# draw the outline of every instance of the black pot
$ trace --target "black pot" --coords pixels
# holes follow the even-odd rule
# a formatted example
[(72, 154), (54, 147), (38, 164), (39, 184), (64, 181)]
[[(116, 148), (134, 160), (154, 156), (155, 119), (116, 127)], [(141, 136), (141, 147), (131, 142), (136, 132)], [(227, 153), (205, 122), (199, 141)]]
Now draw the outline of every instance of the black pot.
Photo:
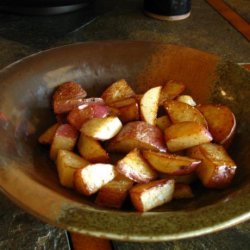
[(0, 11), (4, 11), (23, 14), (35, 15), (39, 15), (60, 14), (65, 13), (77, 10), (85, 7), (95, 0), (20, 0), (4, 0), (0, 2)]

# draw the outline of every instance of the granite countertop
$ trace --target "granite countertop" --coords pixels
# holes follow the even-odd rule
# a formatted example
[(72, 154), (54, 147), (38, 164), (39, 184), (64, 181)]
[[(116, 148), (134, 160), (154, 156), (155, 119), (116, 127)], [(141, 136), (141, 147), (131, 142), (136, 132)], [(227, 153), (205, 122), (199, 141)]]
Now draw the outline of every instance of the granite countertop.
[[(22, 16), (0, 13), (0, 64), (1, 68), (23, 57), (47, 48), (78, 42), (107, 39), (161, 41), (195, 48), (217, 54), (234, 62), (250, 62), (250, 47), (249, 42), (203, 0), (192, 0), (192, 14), (188, 19), (176, 22), (167, 22), (154, 20), (142, 15), (142, 0), (97, 0), (94, 5), (87, 9), (68, 14), (46, 17)], [(65, 231), (43, 223), (19, 208), (0, 193), (0, 249), (16, 249), (20, 250), (39, 249), (69, 249)], [(114, 248), (118, 250), (133, 249), (158, 249), (196, 249), (222, 249), (226, 250), (237, 249), (249, 249), (250, 243), (250, 221), (242, 224), (221, 232), (197, 238), (172, 242), (152, 243), (145, 243), (113, 242)], [(240, 3), (248, 5), (241, 9), (246, 17), (248, 15), (246, 9), (250, 7), (247, 1), (241, 0)], [(237, 9), (237, 1), (230, 0), (226, 1), (235, 5), (233, 7)]]

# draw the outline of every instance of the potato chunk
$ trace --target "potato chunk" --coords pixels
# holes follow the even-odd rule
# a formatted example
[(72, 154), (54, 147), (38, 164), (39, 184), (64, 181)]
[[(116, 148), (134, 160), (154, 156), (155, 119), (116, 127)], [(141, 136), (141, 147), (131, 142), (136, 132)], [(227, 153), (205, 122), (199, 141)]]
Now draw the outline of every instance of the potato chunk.
[(160, 86), (152, 88), (145, 92), (140, 101), (140, 106), (141, 116), (142, 120), (143, 120), (152, 125), (155, 125), (157, 116), (158, 106), (161, 90), (161, 88), (163, 87)]
[(86, 159), (92, 163), (104, 163), (108, 162), (109, 158), (108, 154), (98, 141), (90, 137), (86, 136), (83, 134), (81, 134), (81, 135), (78, 142), (78, 150), (81, 155)]
[(205, 104), (201, 105), (196, 106), (201, 112), (203, 114), (207, 121), (209, 130), (211, 133), (213, 137), (215, 142), (223, 145), (229, 142), (233, 136), (235, 131), (236, 125), (236, 120), (234, 115), (232, 111), (226, 106), (218, 104)]
[(102, 141), (111, 139), (112, 138), (121, 130), (122, 126), (122, 124), (118, 117), (107, 117), (105, 118), (94, 118), (84, 123), (81, 129), (81, 132), (88, 136), (98, 140), (102, 140)]
[(160, 172), (175, 175), (186, 175), (191, 173), (194, 172), (197, 167), (201, 162), (202, 161), (198, 160), (187, 157), (175, 155), (156, 152), (150, 151), (143, 151), (143, 156), (152, 167), (156, 170)]
[(181, 122), (190, 121), (196, 122), (202, 125), (206, 128), (208, 128), (206, 119), (204, 117), (198, 109), (185, 103), (177, 101), (167, 101), (164, 103), (164, 107), (168, 113), (169, 116), (172, 122), (173, 123), (177, 123)]
[(72, 152), (65, 150), (59, 150), (57, 155), (56, 164), (60, 182), (61, 184), (62, 185), (66, 187), (73, 188), (73, 182), (74, 174), (76, 170), (84, 167), (90, 163), (78, 155)]
[(73, 126), (77, 129), (80, 130), (84, 122), (85, 122), (93, 118), (102, 118), (106, 117), (109, 113), (109, 111), (108, 107), (102, 104), (96, 103), (92, 103), (82, 107), (84, 108), (79, 107), (74, 109), (70, 111), (67, 117), (67, 121)]
[(129, 153), (122, 159), (117, 163), (117, 168), (116, 166), (117, 171), (124, 175), (128, 178), (136, 182), (141, 183), (146, 183), (157, 178), (157, 174), (156, 171), (151, 168), (148, 164), (142, 157), (138, 149), (135, 149)]
[(74, 175), (74, 184), (77, 191), (87, 196), (91, 195), (95, 193), (103, 186), (113, 179), (114, 179), (115, 175), (115, 170), (113, 165), (109, 164), (106, 164), (98, 163), (96, 164), (90, 164), (88, 165), (82, 169), (77, 169)]
[(154, 126), (142, 121), (137, 121), (133, 122), (126, 123), (117, 136), (113, 138), (107, 148), (111, 152), (122, 152), (127, 153), (135, 148), (142, 149), (148, 149), (165, 152), (166, 148), (162, 131), (156, 126)]
[(70, 125), (68, 124), (61, 124), (57, 129), (52, 142), (50, 150), (50, 158), (53, 160), (55, 160), (59, 149), (63, 149), (67, 150), (72, 151), (77, 141), (78, 135), (78, 133), (76, 129)]
[(134, 187), (130, 189), (130, 197), (133, 204), (136, 209), (137, 210), (141, 212), (145, 212), (154, 208), (162, 205), (172, 200), (173, 196), (175, 183), (174, 180), (164, 179), (160, 180), (156, 180), (146, 184), (138, 184), (134, 186)]
[(167, 100), (172, 100), (174, 99), (182, 93), (185, 89), (185, 85), (179, 82), (172, 80), (170, 80), (164, 85), (161, 91), (160, 99), (159, 104), (159, 105), (163, 105), (163, 103)]
[(110, 104), (114, 102), (118, 101), (131, 97), (135, 96), (135, 94), (131, 87), (128, 84), (124, 79), (120, 79), (122, 80), (119, 80), (110, 85), (103, 93), (101, 97), (102, 97), (106, 104)]
[(198, 123), (194, 122), (180, 122), (182, 123), (177, 123), (172, 125), (165, 130), (165, 138), (168, 150), (172, 152), (173, 152), (185, 149), (204, 143), (210, 142), (212, 139), (212, 137), (208, 130)]
[(202, 160), (202, 162), (197, 168), (197, 174), (199, 178), (202, 182), (205, 187), (210, 188), (216, 188), (218, 189), (227, 187), (231, 182), (235, 174), (237, 166), (227, 153), (223, 146), (211, 143), (207, 143), (205, 144), (199, 145), (188, 150), (188, 154), (190, 157), (194, 157), (198, 159)]
[(95, 201), (96, 204), (106, 207), (115, 208), (121, 208), (122, 205), (126, 197), (127, 197), (128, 191), (132, 186), (133, 185), (133, 181), (124, 176), (120, 174), (118, 174), (115, 178), (100, 189), (98, 193), (97, 197)]
[(66, 82), (58, 87), (54, 93), (53, 96), (53, 104), (54, 112), (57, 114), (64, 113), (69, 111), (77, 107), (83, 103), (83, 99), (87, 94), (85, 90), (81, 87), (81, 85), (75, 82)]

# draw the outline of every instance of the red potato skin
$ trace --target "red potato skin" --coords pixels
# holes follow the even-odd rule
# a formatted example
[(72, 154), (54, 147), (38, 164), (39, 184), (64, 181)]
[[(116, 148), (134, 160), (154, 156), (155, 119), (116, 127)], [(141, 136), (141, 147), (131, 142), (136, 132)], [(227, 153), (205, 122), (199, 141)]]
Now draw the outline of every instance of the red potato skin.
[[(108, 149), (111, 151), (116, 151), (115, 148), (115, 144), (116, 142), (120, 142), (125, 139), (136, 139), (139, 141), (152, 146), (150, 149), (158, 151), (165, 152), (166, 152), (166, 148), (163, 134), (161, 130), (157, 126), (153, 125), (151, 125), (143, 121), (133, 121), (135, 122), (130, 122), (124, 125), (122, 129), (119, 133), (115, 138), (111, 140), (110, 144), (108, 145)], [(135, 146), (131, 148), (129, 148), (125, 151), (123, 152), (127, 153), (135, 148)], [(148, 147), (141, 147), (143, 148), (138, 148), (141, 149), (149, 149)]]
[(108, 107), (102, 104), (95, 103), (91, 103), (84, 108), (82, 109), (76, 108), (70, 111), (70, 112), (67, 117), (68, 122), (77, 129), (80, 130), (84, 122), (85, 122), (90, 119), (95, 118), (104, 118), (109, 114), (109, 110)]
[[(196, 168), (196, 172), (201, 181), (206, 188), (223, 189), (227, 187), (231, 184), (232, 180), (234, 177), (236, 172), (237, 166), (227, 153), (223, 146), (209, 143), (215, 147), (224, 154), (224, 159), (219, 160), (213, 159), (213, 155), (209, 154), (206, 149), (206, 144), (201, 145), (188, 149), (188, 155), (195, 157), (198, 159), (202, 160), (202, 164)], [(206, 170), (206, 169), (213, 169), (209, 175)]]
[[(220, 166), (216, 168), (215, 167), (213, 176), (208, 183), (203, 183), (204, 187), (205, 186), (208, 188), (223, 189), (229, 186), (231, 183), (236, 171), (236, 168), (231, 168), (224, 166)], [(197, 171), (197, 172), (199, 176), (199, 168)]]
[[(132, 151), (117, 163), (116, 168), (116, 169), (120, 174), (124, 175), (135, 182), (140, 183), (147, 183), (151, 181), (156, 179), (158, 175), (156, 171), (152, 168), (150, 166), (142, 156), (138, 149), (135, 149)], [(146, 176), (144, 171), (144, 175), (141, 171), (138, 171), (137, 166), (136, 168), (138, 161), (140, 166), (144, 166), (144, 168), (147, 172)], [(133, 161), (136, 165), (131, 166), (130, 161), (128, 163), (127, 158), (134, 160)]]
[[(60, 149), (66, 149), (70, 151), (73, 150), (74, 146), (75, 146), (78, 136), (78, 132), (75, 128), (68, 124), (61, 124), (57, 129), (52, 142), (51, 145), (50, 151), (50, 155), (51, 159), (55, 160), (56, 158), (57, 151)], [(57, 146), (60, 145), (60, 147)], [(62, 142), (63, 139), (63, 144)]]
[[(211, 133), (215, 142), (221, 144), (227, 148), (230, 144), (232, 140), (235, 133), (236, 125), (236, 119), (233, 113), (227, 106), (219, 104), (201, 104), (197, 106), (197, 107), (207, 120), (209, 130)], [(218, 124), (217, 120), (222, 121), (224, 121)]]
[(59, 126), (56, 132), (55, 136), (60, 136), (74, 139), (78, 137), (78, 133), (77, 130), (74, 129), (71, 125), (67, 124), (63, 124)]
[(58, 87), (54, 93), (53, 96), (53, 104), (54, 112), (57, 114), (63, 113), (67, 112), (83, 103), (83, 99), (87, 94), (85, 90), (81, 87), (81, 85), (75, 82), (66, 82)]

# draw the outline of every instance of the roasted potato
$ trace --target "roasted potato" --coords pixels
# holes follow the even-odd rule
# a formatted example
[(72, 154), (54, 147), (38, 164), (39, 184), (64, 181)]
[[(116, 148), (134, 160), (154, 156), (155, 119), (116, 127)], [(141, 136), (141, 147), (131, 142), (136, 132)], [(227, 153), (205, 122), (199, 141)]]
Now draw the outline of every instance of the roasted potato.
[(162, 205), (172, 200), (173, 196), (175, 183), (174, 180), (164, 179), (160, 180), (156, 180), (146, 184), (138, 184), (131, 188), (130, 191), (130, 197), (132, 202), (135, 209), (141, 212), (145, 212), (154, 208)]
[(78, 155), (70, 151), (60, 149), (58, 152), (56, 162), (57, 169), (59, 178), (61, 185), (69, 188), (73, 188), (74, 186), (74, 174), (76, 170), (76, 169), (80, 169), (85, 167), (85, 166), (89, 164), (89, 162)]
[(142, 120), (143, 120), (152, 125), (155, 125), (158, 109), (159, 100), (162, 86), (160, 86), (152, 88), (145, 92), (140, 101), (140, 111)]
[(83, 194), (87, 196), (89, 196), (95, 193), (102, 187), (109, 182), (114, 179), (115, 175), (116, 175), (114, 166), (110, 164), (96, 163), (98, 164), (90, 164), (81, 169), (77, 169), (75, 172), (74, 177), (74, 184), (75, 188), (78, 192)]
[(138, 149), (134, 149), (118, 162), (116, 167), (117, 171), (124, 175), (135, 182), (140, 183), (146, 183), (151, 181), (157, 178), (157, 174), (155, 170), (151, 168), (149, 164), (145, 161)]
[(126, 123), (117, 136), (113, 138), (107, 147), (107, 150), (111, 152), (120, 152), (127, 153), (135, 148), (142, 149), (148, 149), (165, 152), (166, 148), (164, 141), (164, 137), (162, 132), (157, 126), (151, 125), (145, 122), (141, 121), (137, 121), (133, 122)]
[(203, 162), (197, 167), (197, 174), (199, 178), (202, 182), (205, 187), (219, 189), (227, 187), (231, 183), (236, 171), (237, 166), (227, 153), (223, 146), (212, 143), (205, 143), (207, 144), (202, 144), (192, 148), (188, 149), (188, 155), (195, 158), (199, 159)]
[(201, 162), (202, 161), (198, 160), (192, 158), (170, 154), (163, 153), (144, 150), (142, 154), (143, 156), (152, 167), (156, 170), (160, 172), (169, 174), (174, 175), (185, 175), (190, 174), (195, 171), (197, 167)]
[(85, 122), (81, 128), (81, 132), (87, 136), (91, 137), (95, 139), (105, 141), (103, 140), (108, 140), (112, 138), (121, 130), (122, 126), (122, 124), (118, 117), (107, 117), (105, 118), (94, 118)]
[(92, 163), (105, 163), (109, 161), (109, 156), (108, 154), (98, 141), (90, 137), (86, 136), (82, 133), (78, 141), (77, 147), (80, 154), (83, 157), (87, 160)]
[(101, 96), (101, 97), (105, 102), (106, 104), (110, 104), (114, 102), (118, 101), (135, 96), (135, 94), (131, 87), (128, 84), (124, 79), (121, 79), (112, 84), (105, 90)]
[(198, 123), (194, 122), (183, 122), (179, 123), (176, 123), (165, 129), (165, 138), (168, 150), (172, 152), (174, 152), (192, 147), (201, 144), (206, 143), (212, 141), (213, 138), (209, 132), (205, 127)]
[(60, 85), (56, 90), (53, 95), (53, 108), (55, 113), (58, 114), (68, 112), (74, 108), (78, 107), (79, 105), (83, 104), (83, 98), (85, 98), (87, 94), (85, 90), (81, 87), (81, 85), (75, 82), (67, 82), (65, 83)]
[(57, 129), (50, 147), (50, 157), (52, 160), (56, 160), (57, 154), (59, 149), (63, 149), (67, 150), (72, 151), (77, 141), (78, 135), (78, 133), (76, 129), (70, 125), (68, 124), (61, 124)]

